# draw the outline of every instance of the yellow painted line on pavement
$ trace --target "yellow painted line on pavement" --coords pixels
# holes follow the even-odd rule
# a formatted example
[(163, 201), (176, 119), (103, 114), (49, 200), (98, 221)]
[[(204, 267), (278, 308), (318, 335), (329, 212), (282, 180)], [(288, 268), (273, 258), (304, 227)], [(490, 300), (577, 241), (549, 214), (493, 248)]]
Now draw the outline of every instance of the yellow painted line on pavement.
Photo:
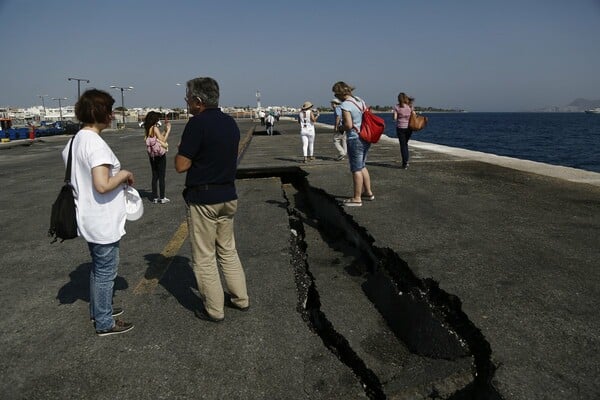
[(175, 256), (178, 254), (179, 250), (187, 238), (188, 232), (187, 222), (184, 221), (179, 227), (173, 236), (156, 259), (152, 263), (148, 269), (145, 276), (137, 285), (134, 290), (134, 294), (151, 294), (158, 284), (160, 280), (171, 264)]

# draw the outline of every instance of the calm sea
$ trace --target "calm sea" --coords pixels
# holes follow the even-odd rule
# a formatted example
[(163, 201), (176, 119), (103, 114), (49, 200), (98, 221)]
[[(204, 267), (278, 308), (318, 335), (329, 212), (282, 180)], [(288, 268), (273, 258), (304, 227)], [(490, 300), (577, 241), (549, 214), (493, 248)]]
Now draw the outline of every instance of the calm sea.
[[(427, 128), (422, 131), (413, 134), (412, 138), (416, 140), (517, 158), (577, 168), (600, 173), (600, 114), (570, 113), (428, 113), (429, 122)], [(386, 135), (396, 138), (392, 113), (378, 114), (386, 120)], [(333, 114), (321, 114), (319, 122), (333, 124)]]

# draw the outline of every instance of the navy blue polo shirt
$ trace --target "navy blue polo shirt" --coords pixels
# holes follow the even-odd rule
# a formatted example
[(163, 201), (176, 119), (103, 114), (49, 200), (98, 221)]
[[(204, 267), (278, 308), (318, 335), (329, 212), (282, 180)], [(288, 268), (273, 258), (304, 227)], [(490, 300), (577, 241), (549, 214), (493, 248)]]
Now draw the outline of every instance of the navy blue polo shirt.
[(179, 147), (178, 154), (191, 160), (192, 164), (187, 173), (183, 195), (186, 202), (196, 204), (216, 204), (238, 199), (234, 183), (237, 167), (238, 147), (240, 139), (240, 131), (234, 119), (217, 108), (209, 108), (191, 118), (185, 126)]

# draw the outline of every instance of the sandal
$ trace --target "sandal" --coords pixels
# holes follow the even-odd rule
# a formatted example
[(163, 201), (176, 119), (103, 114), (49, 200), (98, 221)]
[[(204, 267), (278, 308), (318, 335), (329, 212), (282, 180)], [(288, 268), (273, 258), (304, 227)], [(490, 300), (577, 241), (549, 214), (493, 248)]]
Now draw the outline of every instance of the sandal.
[(361, 198), (365, 200), (372, 201), (376, 200), (375, 199), (375, 198), (374, 194), (370, 194), (372, 195), (362, 195)]
[(352, 207), (358, 207), (362, 206), (362, 202), (358, 202), (353, 200), (353, 199), (350, 198), (348, 199), (343, 200), (342, 205)]

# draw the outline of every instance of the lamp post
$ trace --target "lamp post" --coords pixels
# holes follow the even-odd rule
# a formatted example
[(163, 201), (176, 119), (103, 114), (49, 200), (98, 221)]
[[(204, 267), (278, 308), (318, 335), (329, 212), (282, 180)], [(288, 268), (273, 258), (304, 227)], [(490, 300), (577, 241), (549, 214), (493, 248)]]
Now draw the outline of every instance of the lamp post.
[(52, 98), (52, 100), (57, 100), (59, 104), (59, 108), (60, 120), (62, 123), (63, 119), (62, 110), (62, 106), (61, 101), (63, 100), (67, 100), (67, 98), (65, 97), (61, 98)]
[(44, 116), (45, 118), (46, 112), (44, 100), (44, 97), (48, 97), (47, 93), (46, 95), (38, 95), (39, 98), (41, 98), (43, 108)]
[[(188, 110), (187, 102), (186, 101), (185, 107), (182, 109), (185, 110), (185, 117), (183, 118), (187, 118)], [(184, 86), (180, 83), (176, 83), (176, 86)]]
[(91, 82), (87, 79), (77, 78), (72, 78), (70, 77), (69, 76), (68, 81), (73, 81), (73, 80), (77, 81), (78, 93), (78, 100), (80, 97), (80, 83), (81, 81), (85, 81), (87, 83)]
[(135, 88), (131, 86), (127, 87), (123, 87), (111, 85), (110, 88), (117, 89), (121, 91), (122, 107), (122, 123), (123, 129), (125, 126), (125, 115), (124, 98), (124, 94), (123, 94), (125, 90), (131, 90)]

